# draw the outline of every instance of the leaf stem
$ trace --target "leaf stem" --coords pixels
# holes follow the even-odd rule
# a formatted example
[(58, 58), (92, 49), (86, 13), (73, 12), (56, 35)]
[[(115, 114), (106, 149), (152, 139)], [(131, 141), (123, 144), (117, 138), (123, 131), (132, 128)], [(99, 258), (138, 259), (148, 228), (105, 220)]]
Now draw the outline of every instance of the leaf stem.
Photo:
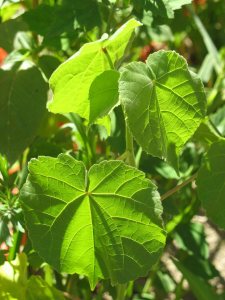
[(134, 167), (136, 167), (134, 151), (133, 146), (133, 137), (128, 126), (127, 121), (126, 123), (126, 154), (127, 152), (126, 162), (130, 165)]
[(161, 196), (161, 201), (162, 201), (169, 197), (178, 191), (182, 188), (187, 185), (191, 182), (195, 180), (197, 176), (197, 173), (195, 173), (195, 174), (190, 177), (190, 178), (173, 188)]
[(126, 292), (127, 284), (118, 284), (117, 287), (117, 295), (116, 300), (124, 300), (126, 297)]
[(115, 68), (112, 60), (106, 48), (102, 48), (102, 49), (106, 56), (110, 66), (113, 71)]

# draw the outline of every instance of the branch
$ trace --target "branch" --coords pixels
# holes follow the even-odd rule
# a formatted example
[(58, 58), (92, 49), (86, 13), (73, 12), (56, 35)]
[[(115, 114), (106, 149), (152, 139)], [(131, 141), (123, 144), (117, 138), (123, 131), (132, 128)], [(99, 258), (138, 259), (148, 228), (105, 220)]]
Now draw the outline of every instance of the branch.
[(191, 182), (195, 180), (197, 176), (197, 173), (196, 173), (193, 175), (188, 179), (182, 183), (173, 188), (161, 196), (161, 201), (162, 201), (169, 197), (178, 191), (182, 188), (187, 185)]

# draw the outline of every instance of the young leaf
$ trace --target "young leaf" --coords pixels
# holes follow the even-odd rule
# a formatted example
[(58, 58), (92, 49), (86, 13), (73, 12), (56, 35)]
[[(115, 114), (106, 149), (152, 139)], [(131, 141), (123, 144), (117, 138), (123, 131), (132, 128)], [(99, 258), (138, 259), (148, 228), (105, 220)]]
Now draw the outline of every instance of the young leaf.
[(143, 150), (154, 156), (167, 159), (173, 167), (177, 170), (177, 156), (188, 139), (192, 136), (204, 117), (205, 113), (205, 96), (203, 86), (199, 78), (194, 74), (189, 71), (185, 59), (173, 51), (165, 51), (161, 50), (149, 56), (145, 64), (141, 62), (136, 62), (128, 64), (123, 70), (119, 82), (119, 89), (120, 99), (125, 111), (131, 131), (134, 137)]
[(18, 157), (31, 142), (34, 137), (41, 122), (43, 116), (46, 110), (47, 92), (47, 85), (37, 67), (31, 66), (30, 68), (26, 69), (9, 70), (11, 71), (0, 70), (0, 88), (1, 92), (0, 97), (0, 104), (1, 108), (0, 115), (1, 122), (0, 123), (0, 133), (1, 137), (0, 144), (0, 152), (6, 155), (10, 162), (14, 162)]
[(98, 280), (102, 278), (111, 280), (112, 284), (124, 283), (146, 274), (151, 267), (157, 260), (165, 243), (165, 232), (162, 226), (161, 215), (162, 209), (159, 196), (154, 185), (146, 178), (142, 172), (119, 161), (105, 161), (97, 165), (93, 165), (87, 173), (82, 162), (78, 161), (67, 155), (62, 154), (57, 158), (41, 157), (37, 160), (32, 160), (29, 166), (30, 174), (21, 192), (20, 199), (22, 203), (29, 234), (35, 249), (43, 258), (57, 270), (62, 272), (83, 274), (88, 276), (93, 290)]
[(74, 112), (87, 119), (89, 119), (90, 111), (90, 107), (89, 90), (94, 79), (103, 72), (112, 68), (112, 64), (116, 63), (123, 55), (128, 42), (135, 28), (141, 25), (138, 21), (131, 19), (126, 23), (109, 38), (103, 37), (101, 40), (86, 44), (76, 53), (69, 59), (58, 67), (56, 71), (52, 75), (50, 79), (50, 85), (53, 91), (54, 96), (48, 107), (51, 112), (56, 113), (63, 113)]
[(213, 222), (225, 230), (225, 213), (224, 215), (225, 207), (224, 195), (225, 193), (225, 140), (221, 140), (212, 144), (205, 158), (204, 163), (200, 169), (197, 180), (198, 192), (199, 197), (202, 202), (203, 207), (204, 207), (209, 218), (211, 218)]

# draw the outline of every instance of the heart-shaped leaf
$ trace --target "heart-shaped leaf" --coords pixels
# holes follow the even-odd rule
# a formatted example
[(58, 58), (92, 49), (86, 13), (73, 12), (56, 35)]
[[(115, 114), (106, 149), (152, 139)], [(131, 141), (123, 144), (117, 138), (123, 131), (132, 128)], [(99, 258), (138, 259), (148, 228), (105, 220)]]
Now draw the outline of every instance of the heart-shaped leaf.
[(132, 133), (139, 145), (148, 153), (158, 157), (167, 159), (177, 171), (178, 167), (176, 156), (180, 153), (183, 146), (190, 137), (194, 134), (205, 114), (205, 95), (202, 83), (198, 77), (189, 71), (185, 59), (175, 52), (161, 50), (149, 56), (145, 64), (141, 62), (134, 62), (127, 65), (123, 70), (119, 83), (119, 92), (121, 101), (128, 119), (128, 123)]
[(57, 158), (43, 157), (31, 161), (29, 165), (30, 174), (21, 192), (20, 198), (22, 203), (29, 234), (35, 249), (43, 258), (57, 270), (62, 272), (84, 274), (88, 276), (92, 289), (100, 278), (110, 279), (112, 284), (124, 283), (146, 274), (156, 262), (160, 255), (165, 243), (165, 232), (162, 226), (161, 215), (162, 209), (159, 195), (154, 185), (146, 178), (142, 172), (119, 161), (105, 161), (97, 165), (93, 165), (87, 173), (82, 162), (78, 161), (67, 155), (63, 154)]

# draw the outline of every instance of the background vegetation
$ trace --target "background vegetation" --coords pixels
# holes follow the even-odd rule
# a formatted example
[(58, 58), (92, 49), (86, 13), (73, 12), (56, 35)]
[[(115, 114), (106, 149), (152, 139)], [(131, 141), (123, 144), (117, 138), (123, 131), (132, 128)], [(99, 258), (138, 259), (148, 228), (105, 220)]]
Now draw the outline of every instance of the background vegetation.
[[(0, 299), (7, 299), (146, 299), (185, 299), (212, 300), (225, 298), (225, 254), (224, 231), (218, 228), (212, 220), (207, 218), (196, 191), (195, 179), (204, 155), (213, 143), (222, 140), (225, 135), (225, 17), (225, 0), (172, 0), (149, 1), (141, 0), (40, 0), (8, 1), (1, 0), (0, 23), (0, 218)], [(109, 280), (100, 281), (92, 291), (86, 276), (59, 273), (43, 260), (33, 248), (28, 235), (19, 199), (19, 193), (27, 177), (27, 165), (30, 160), (41, 155), (56, 157), (61, 153), (67, 153), (84, 162), (86, 168), (105, 159), (121, 159), (126, 149), (125, 140), (125, 127), (122, 109), (118, 105), (110, 114), (110, 120), (88, 127), (87, 121), (76, 114), (53, 114), (46, 109), (46, 102), (53, 97), (47, 81), (58, 66), (76, 52), (86, 43), (100, 39), (104, 33), (112, 34), (132, 17), (144, 24), (137, 29), (136, 35), (126, 51), (121, 66), (133, 61), (145, 61), (150, 54), (159, 50), (174, 50), (185, 57), (191, 69), (198, 74), (204, 84), (207, 98), (207, 116), (193, 136), (184, 147), (180, 156), (179, 176), (171, 166), (162, 160), (147, 154), (134, 141), (135, 164), (158, 186), (163, 206), (163, 218), (167, 235), (166, 247), (160, 261), (149, 272), (147, 276), (128, 283), (122, 291), (117, 287), (111, 285)], [(225, 204), (220, 207), (225, 214)]]

